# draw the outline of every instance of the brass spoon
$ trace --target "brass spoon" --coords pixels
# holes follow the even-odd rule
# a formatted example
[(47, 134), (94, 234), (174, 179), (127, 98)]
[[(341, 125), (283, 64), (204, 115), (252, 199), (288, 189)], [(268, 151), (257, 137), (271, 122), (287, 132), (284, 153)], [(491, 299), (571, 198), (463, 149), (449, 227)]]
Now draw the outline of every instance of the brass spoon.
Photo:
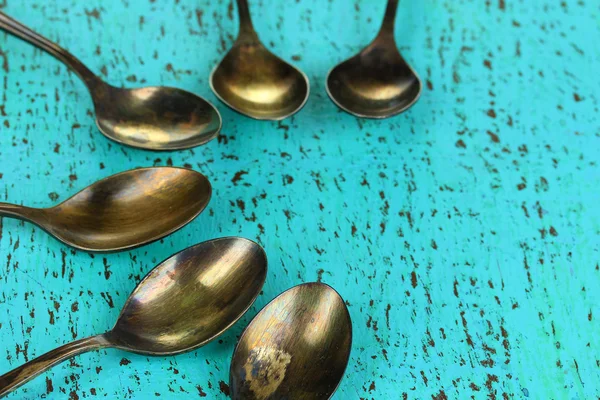
[(106, 333), (68, 343), (0, 376), (0, 398), (57, 364), (82, 353), (103, 348), (116, 348), (135, 353), (160, 356), (173, 355), (193, 350), (216, 338), (236, 322), (250, 307), (260, 292), (266, 278), (267, 264), (266, 254), (258, 244), (242, 238), (223, 238), (200, 243), (172, 256), (157, 266), (140, 282), (127, 301), (114, 327)]
[(217, 136), (221, 126), (221, 118), (215, 107), (204, 99), (189, 92), (169, 87), (149, 87), (134, 89), (127, 89), (114, 87), (104, 82), (69, 52), (4, 14), (0, 11), (0, 28), (46, 51), (71, 68), (85, 83), (92, 97), (96, 113), (96, 121), (100, 131), (108, 138), (120, 143), (138, 148), (150, 150), (174, 150), (190, 148), (204, 144)]
[(248, 400), (285, 399), (306, 400), (329, 399), (337, 388), (342, 378), (349, 359), (352, 339), (352, 328), (350, 316), (344, 301), (336, 291), (327, 285), (319, 283), (309, 283), (297, 286), (281, 294), (260, 311), (243, 333), (233, 355), (230, 371), (230, 387), (233, 400), (241, 399)]
[(334, 103), (344, 110), (358, 117), (375, 118), (381, 119), (396, 115), (406, 110), (416, 102), (421, 94), (422, 84), (417, 74), (398, 52), (394, 37), (394, 24), (399, 0), (389, 0), (387, 6), (383, 23), (379, 33), (373, 42), (356, 55), (333, 68), (327, 78), (327, 92)]
[(67, 245), (86, 251), (104, 252), (123, 250), (143, 245), (159, 239), (172, 233), (193, 220), (207, 205), (211, 196), (211, 186), (207, 178), (200, 173), (192, 170), (169, 167), (156, 167), (131, 170), (108, 177), (93, 184), (57, 206), (45, 209), (32, 208), (4, 203), (0, 203), (0, 216), (14, 217), (34, 223)]
[(231, 49), (213, 71), (210, 77), (210, 84), (213, 91), (220, 100), (233, 109), (250, 117), (261, 120), (282, 120), (298, 112), (306, 103), (309, 93), (309, 81), (306, 75), (298, 69), (287, 63), (266, 49), (260, 41), (251, 21), (247, 0), (237, 0), (240, 24), (238, 36)]

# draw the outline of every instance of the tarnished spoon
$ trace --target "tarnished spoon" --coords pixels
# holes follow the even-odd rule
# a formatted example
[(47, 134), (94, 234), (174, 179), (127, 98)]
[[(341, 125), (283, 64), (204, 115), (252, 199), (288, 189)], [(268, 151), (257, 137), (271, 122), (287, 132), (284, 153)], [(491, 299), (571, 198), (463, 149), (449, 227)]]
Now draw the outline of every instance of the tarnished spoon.
[(247, 0), (237, 0), (240, 24), (238, 36), (231, 49), (213, 71), (210, 77), (210, 85), (215, 94), (226, 104), (233, 109), (250, 117), (261, 120), (281, 120), (294, 114), (302, 108), (308, 99), (309, 91), (309, 81), (306, 75), (299, 70), (273, 54), (261, 43), (253, 27), (251, 19)]
[(243, 333), (234, 352), (230, 370), (230, 384), (232, 399), (254, 400), (281, 399), (308, 400), (329, 399), (337, 388), (342, 378), (349, 359), (352, 339), (352, 328), (350, 316), (344, 301), (336, 291), (327, 285), (319, 283), (310, 283), (297, 286), (281, 294), (260, 311)]
[(379, 33), (373, 42), (356, 55), (333, 68), (327, 78), (327, 91), (330, 97), (339, 107), (348, 112), (359, 117), (374, 118), (387, 118), (398, 114), (406, 110), (416, 102), (421, 94), (422, 84), (417, 74), (399, 53), (394, 38), (394, 24), (399, 0), (389, 0), (387, 6), (383, 23)]
[(267, 259), (263, 249), (257, 244), (244, 238), (221, 238), (198, 244), (174, 255), (157, 266), (142, 280), (130, 296), (123, 308), (115, 326), (106, 333), (69, 343), (47, 353), (5, 374), (0, 377), (0, 397), (8, 393), (57, 364), (82, 353), (109, 347), (141, 354), (162, 356), (173, 355), (193, 350), (216, 338), (236, 322), (248, 309), (259, 294), (266, 278)]
[(124, 250), (140, 246), (159, 239), (172, 233), (190, 222), (201, 213), (210, 200), (212, 189), (208, 179), (200, 173), (189, 169), (169, 167), (155, 167), (131, 170), (108, 177), (93, 184), (57, 206), (45, 209), (32, 208), (4, 203), (0, 203), (0, 216), (14, 217), (34, 223), (67, 245), (86, 251), (101, 252)]
[(0, 11), (0, 28), (46, 51), (64, 63), (80, 76), (90, 91), (96, 111), (96, 121), (100, 131), (107, 137), (117, 142), (142, 149), (153, 150), (175, 150), (189, 148), (204, 144), (217, 136), (221, 127), (221, 118), (215, 107), (204, 99), (189, 92), (169, 87), (149, 87), (134, 89), (127, 89), (114, 87), (104, 82), (69, 52), (4, 14)]

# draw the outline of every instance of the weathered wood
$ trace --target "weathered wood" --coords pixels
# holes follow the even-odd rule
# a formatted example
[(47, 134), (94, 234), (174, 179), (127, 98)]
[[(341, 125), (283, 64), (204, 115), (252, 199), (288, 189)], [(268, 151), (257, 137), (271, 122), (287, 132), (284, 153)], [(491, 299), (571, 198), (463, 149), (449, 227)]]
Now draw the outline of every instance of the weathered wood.
[(190, 166), (209, 176), (215, 190), (206, 212), (184, 229), (158, 243), (130, 252), (98, 256), (70, 250), (34, 226), (7, 218), (0, 220), (0, 373), (66, 342), (109, 329), (135, 283), (156, 263), (191, 244), (219, 236), (240, 235), (260, 241), (269, 256), (270, 268), (263, 294), (246, 316), (218, 341), (195, 352), (172, 358), (150, 358), (109, 350), (81, 356), (20, 388), (8, 399), (161, 398), (226, 398), (230, 358), (238, 335), (257, 310), (282, 291), (300, 282), (321, 280), (335, 287), (348, 302), (355, 330), (351, 362), (335, 399), (514, 399), (591, 399), (600, 396), (599, 342), (600, 294), (599, 128), (598, 119), (600, 13), (596, 1), (405, 0), (400, 3), (396, 32), (398, 46), (426, 83), (422, 99), (406, 114), (384, 121), (359, 120), (338, 110), (327, 97), (323, 83), (329, 69), (367, 44), (379, 29), (385, 1), (304, 0), (300, 1), (250, 0), (254, 23), (264, 43), (301, 68), (311, 78), (312, 92), (306, 107), (293, 118), (277, 124), (242, 117), (219, 103), (208, 87), (208, 74), (227, 50), (237, 31), (237, 17), (231, 1), (185, 0), (157, 1), (129, 0), (0, 0), (0, 9), (66, 47), (114, 85), (166, 84), (191, 90), (215, 103), (224, 117), (221, 138), (193, 151), (154, 153), (122, 147), (101, 136), (93, 122), (91, 99), (78, 78), (50, 56), (0, 32), (0, 200), (45, 208), (103, 177), (138, 166), (165, 165)]

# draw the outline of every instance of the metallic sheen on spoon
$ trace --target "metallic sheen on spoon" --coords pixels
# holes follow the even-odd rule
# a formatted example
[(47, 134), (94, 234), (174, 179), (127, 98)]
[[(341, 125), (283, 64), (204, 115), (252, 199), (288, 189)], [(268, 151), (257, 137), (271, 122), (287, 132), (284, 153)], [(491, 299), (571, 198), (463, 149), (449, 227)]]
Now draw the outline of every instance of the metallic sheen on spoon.
[(309, 93), (309, 81), (306, 75), (299, 70), (273, 54), (261, 43), (251, 21), (247, 0), (237, 0), (240, 24), (238, 36), (231, 49), (213, 71), (210, 78), (210, 85), (215, 94), (226, 104), (233, 109), (250, 117), (261, 120), (282, 120), (298, 112), (306, 103)]
[(221, 127), (221, 117), (214, 106), (199, 96), (183, 90), (169, 87), (148, 87), (136, 89), (126, 89), (114, 87), (104, 82), (93, 73), (69, 52), (4, 14), (0, 11), (0, 28), (46, 51), (64, 63), (80, 76), (90, 92), (95, 107), (97, 124), (101, 132), (108, 138), (120, 143), (138, 148), (150, 150), (176, 150), (190, 148), (204, 144), (217, 136)]
[(109, 332), (68, 343), (0, 376), (0, 398), (53, 366), (82, 353), (109, 347), (146, 355), (173, 355), (193, 350), (216, 338), (236, 322), (251, 306), (260, 292), (266, 278), (267, 259), (263, 249), (258, 244), (242, 238), (221, 238), (198, 244), (174, 255), (157, 266), (142, 280), (130, 296), (123, 308), (116, 324)]
[(93, 184), (57, 206), (45, 209), (32, 208), (4, 203), (0, 203), (0, 215), (22, 219), (36, 224), (67, 245), (86, 251), (103, 252), (124, 250), (140, 246), (159, 239), (172, 233), (190, 222), (201, 213), (210, 200), (212, 189), (208, 179), (199, 172), (182, 168), (164, 167), (155, 167), (131, 170), (111, 176)]
[(406, 110), (416, 102), (421, 94), (422, 84), (417, 74), (398, 52), (394, 37), (394, 24), (399, 0), (389, 0), (387, 6), (383, 23), (379, 33), (372, 43), (365, 48), (358, 54), (340, 64), (331, 70), (327, 78), (327, 91), (332, 101), (344, 110), (358, 117), (373, 118), (387, 118), (398, 114)]
[(231, 396), (233, 400), (264, 400), (279, 399), (312, 400), (329, 399), (337, 388), (344, 374), (350, 355), (352, 339), (352, 327), (349, 313), (343, 300), (335, 290), (323, 283), (309, 283), (294, 287), (280, 295), (263, 308), (242, 334), (234, 353), (230, 369), (230, 382)]

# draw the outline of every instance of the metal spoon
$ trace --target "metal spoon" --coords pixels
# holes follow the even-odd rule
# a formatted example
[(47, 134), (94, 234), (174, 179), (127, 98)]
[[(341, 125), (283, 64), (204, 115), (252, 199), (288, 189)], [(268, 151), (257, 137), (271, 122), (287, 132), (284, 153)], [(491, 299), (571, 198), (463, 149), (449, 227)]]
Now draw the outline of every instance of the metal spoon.
[(250, 307), (260, 292), (266, 278), (267, 260), (265, 252), (258, 244), (243, 238), (221, 238), (198, 244), (172, 256), (153, 269), (139, 284), (127, 301), (114, 327), (106, 333), (72, 342), (55, 349), (5, 374), (0, 377), (0, 397), (8, 393), (57, 364), (82, 353), (109, 347), (146, 355), (172, 355), (193, 350), (216, 338), (236, 322)]
[(349, 359), (352, 339), (352, 327), (349, 313), (343, 300), (335, 290), (325, 284), (317, 283), (309, 283), (297, 286), (281, 294), (260, 311), (243, 333), (234, 352), (230, 370), (230, 384), (232, 399), (256, 400), (279, 399), (291, 399), (306, 400), (329, 399), (337, 388), (342, 378)]
[(101, 132), (108, 138), (120, 143), (147, 150), (178, 150), (202, 145), (216, 137), (221, 127), (221, 118), (215, 107), (204, 99), (189, 92), (174, 88), (164, 87), (150, 87), (134, 89), (126, 89), (114, 87), (104, 82), (93, 73), (69, 52), (4, 14), (0, 11), (0, 28), (46, 51), (64, 63), (80, 76), (89, 90), (93, 100), (96, 112), (96, 122)]
[(373, 42), (356, 55), (333, 68), (327, 78), (327, 91), (330, 97), (340, 108), (358, 117), (375, 118), (381, 119), (396, 115), (406, 110), (416, 102), (421, 94), (422, 84), (417, 74), (398, 52), (394, 37), (394, 24), (399, 0), (389, 0), (387, 6), (383, 23), (379, 33)]
[(240, 24), (238, 37), (233, 46), (223, 59), (214, 69), (210, 77), (211, 88), (220, 100), (233, 109), (250, 117), (261, 120), (282, 120), (299, 111), (307, 101), (309, 93), (309, 81), (306, 75), (298, 69), (287, 63), (266, 49), (260, 41), (251, 21), (247, 0), (237, 0)]
[(192, 170), (169, 167), (156, 167), (131, 170), (108, 177), (93, 184), (57, 206), (45, 209), (32, 208), (4, 203), (0, 203), (0, 216), (14, 217), (34, 223), (64, 243), (81, 250), (103, 252), (123, 250), (140, 246), (159, 239), (172, 233), (193, 220), (206, 206), (210, 200), (212, 189), (208, 179), (200, 173)]

